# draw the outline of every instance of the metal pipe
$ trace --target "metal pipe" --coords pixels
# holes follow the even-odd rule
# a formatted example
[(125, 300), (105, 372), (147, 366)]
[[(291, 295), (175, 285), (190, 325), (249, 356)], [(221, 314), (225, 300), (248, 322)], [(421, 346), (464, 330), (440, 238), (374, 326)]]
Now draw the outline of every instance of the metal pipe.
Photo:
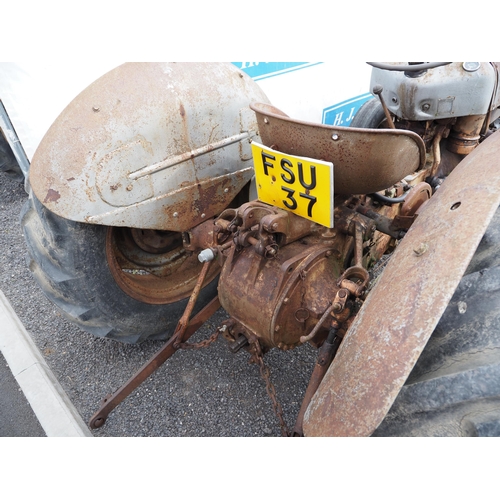
[(196, 284), (192, 292), (185, 310), (181, 318), (178, 323), (175, 331), (173, 337), (177, 339), (177, 342), (174, 343), (174, 348), (178, 349), (181, 343), (185, 340), (183, 337), (186, 331), (187, 325), (188, 327), (190, 317), (193, 310), (204, 281), (206, 277), (208, 270), (212, 262), (212, 260), (204, 262), (204, 263)]
[(359, 267), (363, 267), (363, 228), (359, 222), (355, 222), (355, 237), (354, 258), (355, 266)]
[(334, 307), (334, 304), (331, 304), (326, 310), (316, 325), (310, 333), (309, 335), (305, 336), (301, 336), (300, 339), (301, 343), (305, 343), (314, 337), (332, 311)]
[[(121, 387), (111, 395), (105, 397), (100, 408), (92, 417), (89, 422), (89, 428), (94, 429), (101, 427), (105, 422), (110, 412), (117, 406), (138, 387), (168, 359), (178, 350), (173, 345), (178, 342), (177, 338), (173, 336), (170, 340)], [(189, 324), (183, 333), (183, 340), (187, 340), (192, 335), (220, 308), (220, 303), (218, 297), (215, 297), (209, 304), (193, 317)]]
[(386, 64), (379, 62), (367, 62), (367, 64), (378, 69), (392, 71), (418, 71), (431, 69), (442, 66), (447, 65), (452, 63), (450, 62), (427, 62), (419, 64), (397, 65)]
[(372, 92), (376, 95), (378, 96), (384, 111), (388, 124), (391, 129), (395, 129), (396, 128), (393, 121), (389, 111), (386, 105), (382, 95), (383, 88), (379, 85), (378, 85), (373, 88)]
[(441, 162), (441, 156), (440, 143), (444, 133), (446, 127), (439, 127), (436, 135), (433, 141), (433, 163), (429, 177), (432, 177), (436, 175), (438, 169)]
[(400, 231), (394, 230), (390, 227), (393, 221), (389, 218), (382, 215), (372, 210), (365, 206), (357, 206), (356, 211), (363, 215), (364, 215), (375, 221), (376, 227), (378, 231), (382, 232), (391, 236), (396, 239), (400, 239), (401, 237)]

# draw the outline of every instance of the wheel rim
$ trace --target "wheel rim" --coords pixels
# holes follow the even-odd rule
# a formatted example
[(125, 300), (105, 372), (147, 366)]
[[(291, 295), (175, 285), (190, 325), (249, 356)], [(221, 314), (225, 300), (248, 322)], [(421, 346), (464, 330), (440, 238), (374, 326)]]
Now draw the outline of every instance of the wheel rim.
[[(196, 253), (185, 250), (182, 243), (182, 233), (113, 227), (109, 227), (106, 236), (106, 257), (113, 278), (122, 291), (137, 300), (151, 304), (168, 304), (190, 296), (203, 265), (198, 260)], [(206, 283), (210, 282), (219, 272), (218, 266), (213, 266), (209, 275), (207, 275)]]

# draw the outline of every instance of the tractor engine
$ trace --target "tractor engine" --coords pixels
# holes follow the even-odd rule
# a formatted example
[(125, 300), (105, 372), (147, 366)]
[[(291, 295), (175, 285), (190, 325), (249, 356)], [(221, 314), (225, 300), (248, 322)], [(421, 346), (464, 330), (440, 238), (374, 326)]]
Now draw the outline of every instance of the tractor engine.
[(200, 254), (200, 261), (217, 259), (222, 266), (218, 290), (220, 303), (230, 316), (224, 334), (234, 351), (250, 345), (263, 352), (275, 347), (286, 351), (309, 341), (318, 348), (344, 336), (361, 304), (370, 281), (369, 269), (410, 228), (420, 206), (430, 198), (432, 189), (425, 181), (427, 174), (424, 142), (417, 134), (407, 131), (331, 127), (294, 120), (268, 104), (254, 103), (250, 106), (256, 112), (260, 140), (251, 142), (258, 199), (224, 211), (214, 220), (212, 245)]
[[(335, 211), (335, 228), (329, 229), (287, 211), (256, 201), (249, 202), (236, 209), (226, 209), (215, 222), (218, 247), (208, 251), (218, 253), (223, 266), (219, 282), (219, 298), (222, 306), (231, 317), (226, 326), (225, 336), (235, 351), (253, 341), (258, 340), (264, 352), (274, 347), (285, 351), (308, 341), (317, 347), (323, 343), (332, 327), (341, 335), (345, 332), (359, 301), (368, 286), (369, 275), (366, 269), (368, 262), (379, 259), (393, 239), (375, 229), (391, 219), (369, 208), (361, 198), (336, 198), (338, 205)], [(359, 212), (377, 214), (377, 221)], [(381, 207), (387, 212), (391, 207)]]

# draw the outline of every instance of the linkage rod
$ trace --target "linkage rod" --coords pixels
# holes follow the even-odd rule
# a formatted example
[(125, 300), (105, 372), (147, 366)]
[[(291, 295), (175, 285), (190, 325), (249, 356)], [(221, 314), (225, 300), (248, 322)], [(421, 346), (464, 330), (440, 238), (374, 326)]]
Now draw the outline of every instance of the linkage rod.
[(220, 303), (217, 296), (189, 321), (189, 316), (192, 310), (208, 268), (206, 264), (203, 269), (196, 287), (194, 289), (183, 316), (179, 322), (174, 334), (162, 348), (147, 362), (121, 387), (111, 395), (109, 395), (104, 399), (100, 408), (92, 417), (89, 422), (89, 428), (94, 429), (101, 427), (105, 422), (109, 413), (127, 397), (138, 387), (168, 359), (179, 349), (180, 343), (189, 339), (220, 307)]

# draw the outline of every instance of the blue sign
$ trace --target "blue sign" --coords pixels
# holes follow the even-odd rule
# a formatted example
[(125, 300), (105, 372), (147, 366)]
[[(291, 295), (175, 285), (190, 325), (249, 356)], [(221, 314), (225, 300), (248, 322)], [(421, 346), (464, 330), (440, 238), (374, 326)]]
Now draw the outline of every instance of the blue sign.
[(349, 125), (356, 113), (362, 105), (373, 97), (372, 93), (367, 93), (342, 102), (329, 107), (323, 110), (322, 124), (338, 126), (349, 126)]
[[(233, 62), (234, 65), (247, 74), (256, 81), (303, 69), (323, 63), (320, 62)], [(323, 110), (322, 121), (323, 124), (338, 126), (349, 126), (354, 116), (362, 105), (374, 96), (370, 93), (366, 93), (328, 107)]]
[(313, 66), (322, 63), (318, 62), (233, 62), (238, 68), (246, 73), (256, 81), (285, 73), (302, 69), (306, 67)]

